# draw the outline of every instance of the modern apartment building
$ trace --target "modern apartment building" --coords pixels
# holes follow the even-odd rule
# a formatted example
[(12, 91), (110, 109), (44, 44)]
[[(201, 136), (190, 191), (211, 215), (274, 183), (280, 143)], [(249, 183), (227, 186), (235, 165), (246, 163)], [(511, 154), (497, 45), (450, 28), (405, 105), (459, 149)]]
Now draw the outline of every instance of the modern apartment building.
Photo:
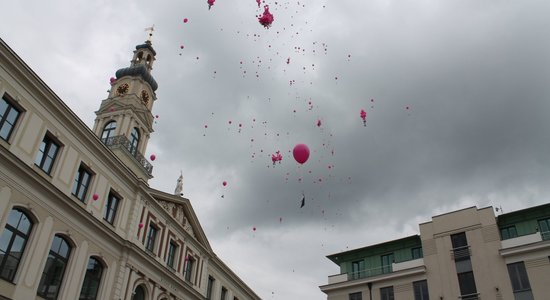
[(495, 299), (511, 300), (550, 299), (550, 204), (546, 204), (496, 216), (492, 207), (480, 208), (472, 207), (432, 217), (431, 221), (419, 225), (421, 234), (326, 256), (340, 267), (340, 273), (328, 277), (328, 284), (319, 287), (330, 300), (392, 300)]
[(93, 130), (88, 128), (4, 41), (0, 39), (0, 299), (73, 299), (160, 300), (191, 299), (251, 300), (260, 299), (233, 271), (218, 258), (212, 249), (189, 200), (181, 196), (181, 176), (173, 194), (151, 188), (148, 184), (153, 175), (153, 165), (144, 156), (148, 141), (153, 131), (154, 117), (152, 111), (158, 85), (151, 74), (156, 54), (150, 40), (136, 46), (129, 66), (118, 70), (112, 80), (108, 97), (99, 103)]

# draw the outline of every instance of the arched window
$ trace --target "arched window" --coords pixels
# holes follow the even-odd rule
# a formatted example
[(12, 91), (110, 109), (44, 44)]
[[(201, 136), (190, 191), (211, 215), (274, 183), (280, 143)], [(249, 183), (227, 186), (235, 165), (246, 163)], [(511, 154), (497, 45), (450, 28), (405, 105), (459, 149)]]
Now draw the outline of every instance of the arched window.
[(79, 300), (93, 300), (97, 299), (99, 288), (104, 267), (100, 261), (94, 257), (90, 257), (88, 263), (87, 268), (79, 298)]
[(27, 215), (21, 210), (17, 208), (13, 208), (10, 213), (5, 228), (0, 237), (0, 277), (13, 283), (13, 280), (19, 264), (24, 252), (26, 244), (29, 238), (33, 223)]
[(108, 138), (113, 137), (116, 129), (117, 124), (116, 121), (110, 121), (105, 125), (101, 136), (101, 140), (105, 143), (106, 142)]
[(135, 126), (132, 130), (130, 138), (130, 143), (128, 147), (128, 149), (132, 155), (135, 155), (137, 151), (137, 149), (139, 142), (140, 138), (140, 134), (137, 128)]
[(136, 59), (136, 63), (141, 61), (141, 60), (143, 56), (143, 52), (141, 50), (140, 53), (139, 51)]
[(146, 292), (143, 286), (141, 285), (139, 285), (134, 291), (133, 295), (132, 300), (145, 300), (146, 298)]
[(65, 238), (55, 234), (52, 244), (46, 263), (39, 285), (37, 295), (48, 300), (54, 300), (58, 297), (63, 279), (64, 274), (69, 258), (71, 250), (71, 247)]

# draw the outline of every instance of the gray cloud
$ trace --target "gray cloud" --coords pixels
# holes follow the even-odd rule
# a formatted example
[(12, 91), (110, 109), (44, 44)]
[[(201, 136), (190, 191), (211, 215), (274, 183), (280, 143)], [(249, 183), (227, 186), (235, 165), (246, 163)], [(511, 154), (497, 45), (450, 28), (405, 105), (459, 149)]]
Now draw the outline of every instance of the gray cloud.
[[(317, 286), (326, 283), (326, 276), (339, 271), (324, 255), (417, 233), (417, 224), (439, 213), (468, 206), (502, 205), (505, 211), (548, 202), (549, 160), (550, 65), (547, 12), (550, 5), (544, 1), (501, 2), (457, 1), (376, 1), (362, 4), (356, 1), (322, 2), (306, 1), (269, 3), (276, 20), (270, 29), (261, 28), (254, 16), (260, 13), (254, 1), (234, 3), (218, 0), (209, 12), (205, 1), (153, 3), (126, 1), (66, 5), (59, 1), (47, 4), (35, 1), (28, 4), (6, 3), (8, 14), (0, 22), (0, 34), (55, 91), (90, 125), (108, 86), (108, 80), (117, 69), (128, 65), (134, 45), (146, 39), (142, 28), (155, 24), (154, 46), (158, 53), (153, 73), (160, 86), (153, 114), (159, 114), (148, 152), (157, 154), (152, 187), (171, 192), (181, 169), (184, 175), (184, 195), (190, 198), (214, 249), (250, 286), (266, 299), (323, 299)], [(312, 149), (310, 160), (299, 168), (288, 151), (303, 141)], [(269, 155), (280, 149), (284, 157), (281, 165), (272, 166)], [(363, 126), (358, 114), (361, 109), (367, 110), (367, 127)], [(302, 193), (306, 195), (306, 207), (299, 208)]]

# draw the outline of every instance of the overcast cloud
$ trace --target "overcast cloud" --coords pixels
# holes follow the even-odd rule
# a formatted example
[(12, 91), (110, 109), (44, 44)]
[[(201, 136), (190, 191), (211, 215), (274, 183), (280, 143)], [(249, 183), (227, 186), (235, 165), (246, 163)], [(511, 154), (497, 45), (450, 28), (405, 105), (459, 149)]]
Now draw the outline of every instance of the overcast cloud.
[[(418, 223), (428, 221), (432, 215), (470, 206), (501, 206), (507, 212), (548, 202), (550, 173), (550, 42), (548, 38), (550, 1), (402, 1), (267, 1), (276, 21), (266, 30), (256, 20), (261, 11), (253, 0), (234, 1), (218, 0), (210, 11), (205, 1), (53, 1), (3, 1), (0, 35), (90, 128), (116, 70), (128, 66), (135, 46), (147, 38), (144, 28), (156, 24), (152, 43), (157, 53), (153, 74), (159, 85), (153, 113), (159, 116), (146, 155), (156, 154), (151, 187), (172, 193), (181, 169), (184, 177), (184, 196), (190, 199), (215, 252), (263, 299), (326, 299), (317, 287), (327, 283), (327, 277), (340, 271), (325, 255), (418, 233)], [(299, 167), (289, 152), (296, 143), (307, 143), (312, 153), (308, 162)], [(279, 149), (283, 155), (282, 164), (272, 165), (270, 155)], [(367, 110), (366, 127), (358, 116), (361, 109)], [(306, 198), (305, 207), (300, 208), (302, 193)]]

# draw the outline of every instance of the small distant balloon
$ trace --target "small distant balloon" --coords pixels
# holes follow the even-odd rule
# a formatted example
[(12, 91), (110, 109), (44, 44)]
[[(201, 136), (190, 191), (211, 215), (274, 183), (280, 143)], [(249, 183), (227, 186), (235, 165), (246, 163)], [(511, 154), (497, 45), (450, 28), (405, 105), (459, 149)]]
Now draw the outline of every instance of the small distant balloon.
[(256, 227), (251, 228), (254, 230), (252, 231), (256, 231)]
[(293, 155), (295, 159), (298, 163), (303, 164), (308, 160), (310, 153), (310, 151), (307, 145), (303, 144), (298, 144), (294, 147), (293, 151)]
[(225, 181), (223, 181), (222, 184), (223, 186), (227, 186), (227, 182)]
[(209, 10), (210, 10), (211, 6), (213, 6), (215, 1), (216, 0), (207, 0)]
[(319, 118), (317, 121), (317, 126), (320, 127), (321, 125), (321, 121)]
[(180, 49), (184, 49), (184, 45), (182, 45), (184, 44), (180, 45)]
[(139, 223), (138, 226), (140, 229), (144, 226), (143, 223)]
[(188, 18), (184, 18), (183, 21), (185, 23), (189, 22), (188, 21)]
[(92, 198), (95, 202), (96, 199), (97, 201), (99, 197), (98, 194), (94, 193), (92, 197)]
[(116, 78), (115, 77), (111, 77), (110, 79), (110, 83), (111, 85), (115, 83), (116, 82)]
[(364, 126), (366, 126), (366, 118), (367, 114), (365, 110), (363, 109), (361, 109), (360, 114), (360, 116), (363, 122)]
[(154, 161), (156, 158), (155, 154), (151, 154), (150, 157), (151, 161)]

